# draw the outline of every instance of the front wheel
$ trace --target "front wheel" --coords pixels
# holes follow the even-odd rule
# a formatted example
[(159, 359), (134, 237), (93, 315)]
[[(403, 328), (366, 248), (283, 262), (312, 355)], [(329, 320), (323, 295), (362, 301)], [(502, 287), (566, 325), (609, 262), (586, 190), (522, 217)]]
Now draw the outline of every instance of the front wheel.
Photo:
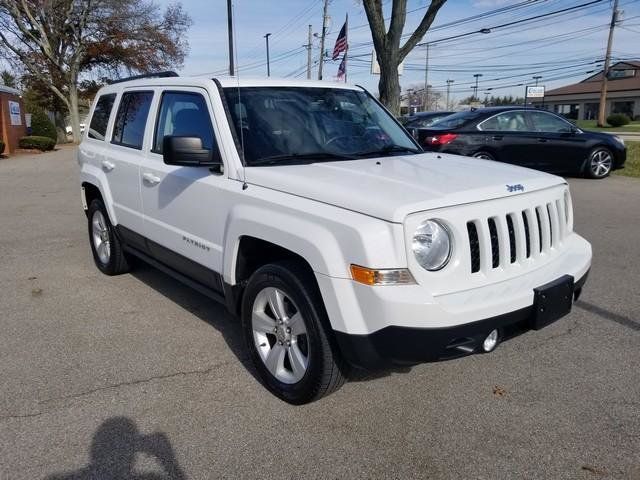
[(318, 399), (338, 389), (345, 382), (344, 367), (339, 352), (332, 344), (327, 329), (328, 321), (324, 307), (312, 275), (296, 262), (280, 262), (261, 267), (251, 277), (244, 293), (242, 305), (242, 321), (246, 344), (259, 375), (265, 386), (278, 397), (292, 404), (304, 404)]
[(584, 170), (587, 177), (594, 179), (601, 179), (607, 177), (611, 172), (613, 165), (613, 155), (609, 150), (603, 147), (596, 147), (590, 154), (586, 162), (585, 168)]

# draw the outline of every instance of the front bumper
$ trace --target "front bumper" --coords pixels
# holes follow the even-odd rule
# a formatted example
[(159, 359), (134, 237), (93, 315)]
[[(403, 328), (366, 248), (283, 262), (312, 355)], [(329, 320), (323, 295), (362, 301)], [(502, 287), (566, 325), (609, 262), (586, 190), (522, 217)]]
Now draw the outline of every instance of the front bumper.
[[(338, 344), (345, 359), (355, 367), (367, 369), (378, 369), (394, 365), (410, 365), (425, 362), (451, 359), (467, 355), (479, 351), (483, 341), (492, 330), (498, 329), (501, 342), (532, 329), (533, 305), (513, 311), (467, 324), (440, 328), (417, 328), (389, 326), (368, 335), (357, 335), (335, 332)], [(574, 283), (574, 301), (578, 298), (587, 279), (588, 272)]]

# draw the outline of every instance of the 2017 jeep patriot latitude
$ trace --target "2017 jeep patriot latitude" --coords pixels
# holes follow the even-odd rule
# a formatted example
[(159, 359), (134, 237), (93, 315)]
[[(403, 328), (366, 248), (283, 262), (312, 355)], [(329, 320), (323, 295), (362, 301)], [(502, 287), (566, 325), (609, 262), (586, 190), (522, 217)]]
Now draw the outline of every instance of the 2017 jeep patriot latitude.
[(90, 242), (96, 266), (109, 276), (127, 271), (133, 257), (138, 257), (220, 301), (240, 317), (247, 345), (260, 376), (271, 391), (290, 403), (306, 403), (333, 391), (343, 383), (346, 365), (375, 369), (390, 364), (409, 364), (492, 350), (498, 342), (523, 330), (540, 328), (568, 313), (586, 278), (591, 259), (591, 245), (573, 231), (572, 205), (568, 187), (563, 178), (501, 163), (444, 154), (425, 153), (387, 111), (363, 88), (339, 84), (277, 80), (177, 78), (143, 78), (102, 87), (92, 107), (90, 125), (79, 148), (83, 205), (87, 213)]

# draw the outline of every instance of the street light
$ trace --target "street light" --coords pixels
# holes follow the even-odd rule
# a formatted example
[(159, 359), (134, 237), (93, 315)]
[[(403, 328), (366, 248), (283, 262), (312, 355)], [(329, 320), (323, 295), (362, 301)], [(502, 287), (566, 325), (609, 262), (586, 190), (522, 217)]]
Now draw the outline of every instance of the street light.
[(270, 66), (269, 47), (269, 36), (271, 36), (271, 33), (268, 33), (264, 35), (264, 37), (266, 41), (266, 45), (267, 65), (267, 76), (270, 77)]
[(482, 74), (474, 74), (475, 82), (475, 86), (473, 87), (474, 91), (474, 100), (476, 100), (478, 99), (477, 95), (478, 85), (479, 78), (483, 76)]
[(453, 82), (454, 84), (454, 80), (452, 79), (447, 79), (446, 81), (447, 85), (446, 96), (446, 109), (449, 110), (450, 110), (450, 101), (449, 103), (450, 95), (450, 87)]

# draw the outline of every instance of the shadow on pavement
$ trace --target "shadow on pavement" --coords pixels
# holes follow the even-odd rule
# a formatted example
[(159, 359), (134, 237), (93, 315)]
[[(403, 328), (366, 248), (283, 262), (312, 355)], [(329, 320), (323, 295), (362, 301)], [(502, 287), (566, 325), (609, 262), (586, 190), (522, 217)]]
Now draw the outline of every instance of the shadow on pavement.
[(579, 308), (621, 325), (636, 331), (640, 331), (640, 324), (633, 320), (622, 315), (615, 313), (603, 308), (581, 300), (579, 300), (576, 304)]
[[(258, 382), (262, 383), (247, 352), (239, 319), (232, 316), (224, 306), (174, 279), (170, 276), (139, 260), (130, 274), (181, 307), (210, 325), (220, 332), (230, 349), (247, 370)], [(369, 371), (357, 369), (352, 369), (348, 374), (349, 381), (357, 382), (374, 380), (398, 373), (404, 373), (410, 371), (411, 367), (398, 366), (376, 371)]]
[[(85, 467), (75, 471), (51, 475), (45, 480), (185, 480), (186, 476), (177, 463), (172, 447), (168, 438), (164, 433), (157, 432), (146, 435), (139, 432), (137, 426), (131, 419), (124, 417), (112, 417), (101, 424), (93, 436), (90, 451), (90, 463)], [(159, 467), (147, 472), (139, 472), (135, 470), (136, 464), (136, 458), (140, 453), (156, 461)]]

